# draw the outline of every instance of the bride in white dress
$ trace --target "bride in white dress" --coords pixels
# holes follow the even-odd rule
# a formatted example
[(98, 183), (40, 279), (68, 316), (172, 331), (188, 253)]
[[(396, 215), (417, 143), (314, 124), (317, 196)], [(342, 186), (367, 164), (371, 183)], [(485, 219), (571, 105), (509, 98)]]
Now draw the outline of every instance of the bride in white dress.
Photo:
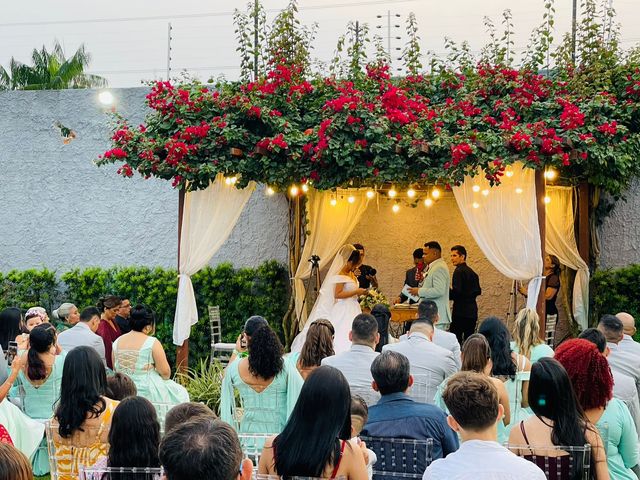
[(305, 341), (308, 327), (314, 320), (324, 318), (329, 320), (333, 325), (335, 330), (334, 343), (334, 350), (336, 354), (349, 350), (352, 344), (349, 338), (353, 319), (362, 312), (357, 297), (366, 293), (367, 289), (359, 288), (357, 278), (353, 272), (361, 263), (361, 257), (359, 251), (352, 245), (344, 245), (337, 253), (331, 265), (320, 290), (319, 295), (302, 332), (294, 340), (291, 348), (292, 352), (300, 351)]

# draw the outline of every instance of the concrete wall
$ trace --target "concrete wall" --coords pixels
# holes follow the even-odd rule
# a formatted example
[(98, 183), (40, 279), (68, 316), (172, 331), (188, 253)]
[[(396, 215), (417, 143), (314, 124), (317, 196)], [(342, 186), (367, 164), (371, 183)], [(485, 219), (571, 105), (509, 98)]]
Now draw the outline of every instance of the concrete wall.
[(612, 212), (605, 220), (600, 228), (601, 246), (601, 267), (606, 268), (622, 267), (632, 263), (640, 264), (640, 181), (635, 179), (626, 195), (626, 201), (617, 202)]
[[(86, 266), (141, 265), (171, 267), (176, 266), (178, 194), (167, 182), (155, 180), (123, 179), (115, 174), (116, 167), (97, 168), (91, 161), (109, 147), (108, 118), (98, 101), (95, 89), (39, 92), (0, 92), (0, 224), (2, 228), (0, 239), (0, 271), (44, 266), (61, 270)], [(286, 200), (281, 197), (266, 197), (263, 191), (255, 191), (230, 238), (212, 260), (213, 265), (227, 260), (239, 267), (256, 265), (267, 259), (286, 261)], [(142, 121), (145, 113), (144, 99), (146, 88), (114, 89), (118, 110), (135, 125)], [(77, 132), (77, 138), (67, 145), (63, 144), (60, 132), (53, 126), (57, 121)]]

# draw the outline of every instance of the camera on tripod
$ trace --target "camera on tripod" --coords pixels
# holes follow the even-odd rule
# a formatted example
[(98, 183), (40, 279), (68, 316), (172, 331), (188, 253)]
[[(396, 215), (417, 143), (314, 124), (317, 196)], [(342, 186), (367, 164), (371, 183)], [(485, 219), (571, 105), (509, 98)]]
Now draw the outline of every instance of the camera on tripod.
[(312, 268), (319, 268), (320, 257), (319, 256), (314, 254), (307, 260), (312, 264)]

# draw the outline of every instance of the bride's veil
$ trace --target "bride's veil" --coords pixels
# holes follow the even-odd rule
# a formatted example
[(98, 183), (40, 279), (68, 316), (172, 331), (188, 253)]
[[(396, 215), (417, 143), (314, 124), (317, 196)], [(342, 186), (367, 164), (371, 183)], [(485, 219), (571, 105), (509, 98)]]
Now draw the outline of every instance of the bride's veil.
[(335, 299), (334, 294), (337, 281), (337, 276), (344, 266), (355, 249), (353, 245), (347, 244), (340, 247), (331, 264), (320, 289), (320, 291), (313, 308), (301, 333), (297, 335), (292, 344), (291, 349), (292, 352), (301, 351), (303, 345), (306, 338), (306, 334), (309, 326), (315, 319), (325, 318), (330, 320), (329, 316), (332, 308), (335, 303)]

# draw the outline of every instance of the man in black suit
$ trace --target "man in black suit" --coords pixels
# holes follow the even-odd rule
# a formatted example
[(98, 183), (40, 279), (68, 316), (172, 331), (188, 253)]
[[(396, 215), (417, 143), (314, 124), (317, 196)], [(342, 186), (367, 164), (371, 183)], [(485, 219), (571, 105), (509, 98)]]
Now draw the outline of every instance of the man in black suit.
[(464, 246), (460, 245), (456, 245), (451, 248), (451, 261), (455, 268), (452, 279), (452, 286), (450, 290), (450, 298), (453, 302), (452, 313), (452, 321), (449, 331), (455, 334), (461, 346), (464, 340), (475, 332), (478, 316), (476, 297), (481, 294), (481, 290), (478, 276), (466, 263), (467, 252)]
[[(427, 267), (423, 259), (424, 252), (422, 248), (419, 248), (413, 251), (413, 257), (414, 267), (406, 271), (405, 278), (405, 284), (411, 287), (418, 287), (421, 283), (425, 276)], [(401, 293), (394, 303), (403, 303), (409, 298)], [(417, 303), (410, 299), (410, 304)]]

